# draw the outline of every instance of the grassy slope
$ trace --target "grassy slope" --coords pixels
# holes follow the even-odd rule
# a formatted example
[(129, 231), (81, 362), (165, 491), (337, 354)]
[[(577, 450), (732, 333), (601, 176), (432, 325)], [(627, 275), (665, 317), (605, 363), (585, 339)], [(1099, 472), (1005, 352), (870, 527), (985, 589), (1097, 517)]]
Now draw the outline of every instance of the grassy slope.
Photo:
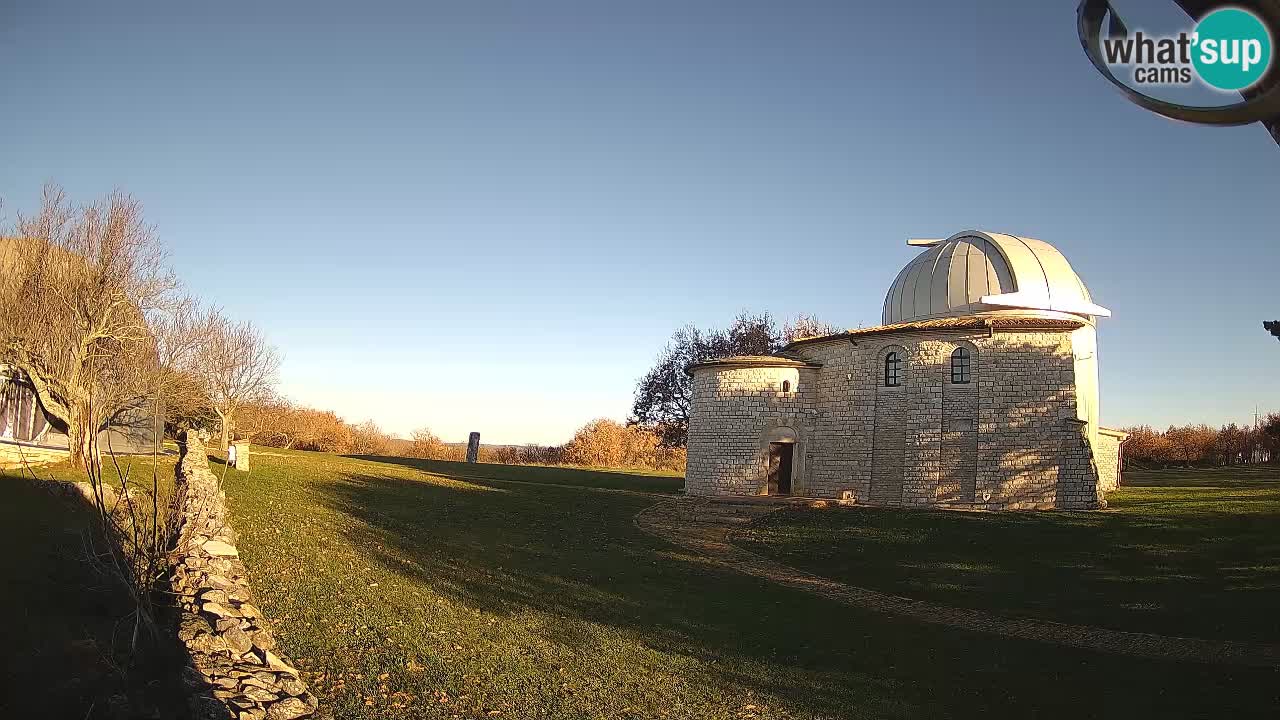
[[(0, 471), (0, 572), (7, 585), (0, 598), (0, 717), (99, 718), (129, 717), (152, 710), (168, 717), (180, 713), (185, 701), (179, 684), (175, 642), (163, 641), (160, 648), (148, 646), (131, 671), (124, 670), (131, 627), (131, 606), (125, 590), (92, 570), (86, 560), (93, 515), (88, 504), (51, 488), (47, 480), (83, 480), (83, 474), (67, 465), (37, 470), (40, 480), (22, 476), (19, 471)], [(171, 485), (172, 459), (159, 474)], [(144, 465), (150, 477), (150, 460), (139, 460), (135, 472)], [(113, 468), (106, 469), (109, 483), (118, 481)]]
[(1109, 496), (1110, 512), (981, 514), (880, 509), (790, 510), (777, 512), (738, 537), (740, 545), (811, 571), (852, 584), (950, 604), (1077, 623), (1189, 636), (1280, 641), (1280, 469), (1268, 468), (1125, 473), (1125, 487)]
[[(252, 476), (229, 471), (226, 481), (245, 559), (285, 645), (338, 717), (693, 718), (773, 717), (1128, 716), (1261, 715), (1275, 706), (1277, 674), (1266, 670), (1209, 668), (1121, 658), (944, 630), (867, 614), (711, 566), (635, 529), (632, 516), (662, 496), (639, 494), (638, 489), (670, 491), (679, 481), (614, 473), (442, 463), (379, 462), (305, 453), (255, 456)], [(590, 489), (600, 482), (625, 492)]]

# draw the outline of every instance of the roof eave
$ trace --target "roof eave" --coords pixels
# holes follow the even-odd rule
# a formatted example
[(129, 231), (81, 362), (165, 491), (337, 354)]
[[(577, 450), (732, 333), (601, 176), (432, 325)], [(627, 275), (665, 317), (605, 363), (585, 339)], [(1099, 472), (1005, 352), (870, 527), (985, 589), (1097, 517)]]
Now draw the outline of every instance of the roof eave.
[[(910, 332), (920, 332), (961, 331), (986, 328), (991, 331), (1008, 330), (1015, 331), (1060, 330), (1073, 329), (1090, 325), (1086, 319), (1021, 317), (1003, 317), (961, 316), (952, 318), (940, 317), (926, 320), (854, 329), (830, 335), (794, 340), (782, 349), (784, 353), (794, 347), (846, 339), (851, 341), (864, 336)], [(951, 321), (945, 325), (938, 321)]]
[(811, 361), (773, 356), (761, 356), (759, 357), (723, 358), (689, 364), (685, 369), (686, 374), (692, 375), (696, 370), (717, 367), (723, 368), (746, 367), (771, 367), (801, 369), (817, 369), (822, 367), (822, 363)]

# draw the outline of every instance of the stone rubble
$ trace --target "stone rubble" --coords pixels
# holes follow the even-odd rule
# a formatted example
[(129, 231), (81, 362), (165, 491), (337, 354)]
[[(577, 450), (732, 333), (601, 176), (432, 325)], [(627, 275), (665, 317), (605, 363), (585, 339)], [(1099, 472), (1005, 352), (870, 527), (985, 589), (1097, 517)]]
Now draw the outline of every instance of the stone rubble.
[(193, 718), (231, 718), (235, 720), (291, 720), (320, 717), (317, 699), (307, 688), (299, 673), (278, 649), (267, 621), (261, 615), (235, 544), (236, 536), (229, 524), (225, 496), (208, 464), (205, 444), (191, 432), (184, 441), (177, 476), (177, 539), (171, 558), (171, 586), (181, 611), (178, 636), (188, 649), (192, 665), (184, 675), (193, 692)]

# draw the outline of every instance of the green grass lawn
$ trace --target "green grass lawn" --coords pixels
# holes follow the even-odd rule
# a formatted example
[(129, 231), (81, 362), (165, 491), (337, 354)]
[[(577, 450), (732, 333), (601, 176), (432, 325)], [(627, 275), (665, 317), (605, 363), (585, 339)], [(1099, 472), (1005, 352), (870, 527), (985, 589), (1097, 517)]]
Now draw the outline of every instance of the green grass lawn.
[[(1280, 698), (1280, 675), (1275, 670), (1204, 666), (1112, 656), (934, 627), (867, 613), (722, 569), (635, 529), (633, 515), (680, 486), (678, 479), (610, 472), (349, 458), (309, 453), (254, 455), (252, 475), (228, 471), (226, 486), (245, 558), (266, 611), (323, 702), (342, 718), (496, 717), (523, 718), (605, 718), (1271, 717)], [(909, 528), (952, 516), (903, 512), (898, 522)], [(815, 512), (809, 519), (834, 528), (855, 515)], [(1130, 524), (1175, 522), (1133, 510)], [(1116, 512), (1096, 521), (1067, 515), (1062, 522), (1124, 522)], [(1005, 533), (1003, 526), (976, 524), (972, 534)], [(1132, 543), (1145, 542), (1146, 530), (1135, 528)], [(1175, 506), (1193, 492), (1170, 493)]]
[(1280, 642), (1280, 468), (1175, 470), (1125, 473), (1125, 486), (1109, 496), (1107, 512), (1035, 513), (971, 513), (863, 508), (789, 509), (773, 513), (736, 538), (741, 546), (818, 574), (868, 588), (954, 605), (986, 609), (1006, 614), (1182, 636)]

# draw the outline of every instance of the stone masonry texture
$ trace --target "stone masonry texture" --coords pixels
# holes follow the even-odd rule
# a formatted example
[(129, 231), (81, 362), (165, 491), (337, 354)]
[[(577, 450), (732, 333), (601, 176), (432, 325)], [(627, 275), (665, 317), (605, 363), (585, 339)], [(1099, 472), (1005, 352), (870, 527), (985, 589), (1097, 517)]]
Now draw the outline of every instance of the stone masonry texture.
[[(790, 354), (821, 366), (812, 368), (711, 365), (694, 369), (685, 491), (692, 495), (758, 495), (766, 493), (766, 467), (769, 439), (785, 431), (793, 432), (797, 459), (793, 475), (793, 494), (862, 504), (959, 506), (982, 509), (1092, 509), (1105, 506), (1105, 491), (1114, 488), (1118, 462), (1118, 438), (1095, 432), (1097, 447), (1092, 447), (1086, 424), (1077, 419), (1077, 397), (1071, 332), (1059, 330), (969, 330), (910, 330), (851, 339), (843, 336), (795, 347)], [(963, 346), (971, 355), (971, 382), (951, 382), (951, 354)], [(902, 361), (901, 386), (884, 387), (884, 359), (893, 350)]]
[(1114, 490), (1119, 484), (1120, 453), (1120, 438), (1114, 435), (1106, 433), (1099, 433), (1096, 450), (1097, 465), (1099, 474), (1099, 488), (1104, 492)]
[(192, 690), (192, 717), (202, 720), (285, 720), (319, 717), (317, 698), (309, 691), (297, 671), (277, 647), (269, 625), (257, 607), (244, 566), (235, 547), (236, 536), (229, 524), (225, 496), (208, 465), (205, 444), (190, 432), (182, 444), (182, 454), (177, 471), (177, 538), (171, 556), (171, 587), (181, 611), (179, 637), (188, 649), (192, 664), (186, 674)]

